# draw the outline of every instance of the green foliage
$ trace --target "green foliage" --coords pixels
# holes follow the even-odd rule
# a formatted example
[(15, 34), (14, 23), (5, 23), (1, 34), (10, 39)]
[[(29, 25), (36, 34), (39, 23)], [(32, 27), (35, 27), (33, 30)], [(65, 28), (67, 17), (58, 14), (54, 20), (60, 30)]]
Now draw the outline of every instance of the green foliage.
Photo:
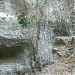
[(6, 20), (6, 18), (4, 17), (0, 17), (0, 23), (4, 23)]
[(19, 25), (20, 23), (23, 27), (27, 27), (28, 24), (30, 24), (30, 22), (27, 18), (27, 16), (26, 18), (23, 12), (22, 14), (18, 16)]
[(1, 17), (2, 20), (5, 20), (5, 17)]

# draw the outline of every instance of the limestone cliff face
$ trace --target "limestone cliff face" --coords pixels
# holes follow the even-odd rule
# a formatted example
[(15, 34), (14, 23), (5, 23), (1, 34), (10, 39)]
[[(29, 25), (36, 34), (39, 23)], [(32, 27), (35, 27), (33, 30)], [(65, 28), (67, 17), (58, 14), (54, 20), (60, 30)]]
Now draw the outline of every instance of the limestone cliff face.
[[(35, 0), (1, 0), (0, 3), (0, 13), (2, 13), (6, 16), (3, 17), (6, 17), (6, 20), (2, 21), (0, 24), (0, 48), (1, 56), (4, 58), (0, 60), (1, 64), (2, 62), (3, 61), (5, 63), (1, 65), (0, 64), (1, 70), (0, 68), (1, 73), (0, 75), (5, 75), (9, 72), (10, 75), (11, 75), (13, 71), (13, 75), (21, 71), (21, 72), (26, 73), (27, 71), (30, 75), (31, 72), (38, 70), (36, 69), (41, 70), (43, 66), (43, 65), (50, 64), (53, 60), (52, 50), (53, 48), (53, 40), (57, 35), (52, 31), (56, 28), (57, 28), (58, 24), (55, 24), (56, 21), (62, 21), (61, 19), (65, 20), (65, 22), (64, 22), (60, 25), (59, 29), (62, 29), (62, 27), (67, 30), (65, 31), (69, 33), (67, 34), (72, 34), (75, 29), (71, 29), (75, 27), (71, 26), (72, 23), (74, 26), (73, 22), (70, 17), (71, 17), (71, 13), (75, 11), (74, 2), (74, 0), (37, 0), (39, 1)], [(16, 18), (20, 13), (25, 13), (25, 14), (27, 17), (31, 22), (30, 26), (26, 28), (20, 27), (22, 26), (18, 24)], [(5, 51), (7, 53), (2, 53)], [(6, 56), (6, 60), (3, 60), (5, 58)], [(72, 16), (74, 19), (73, 13)], [(68, 24), (68, 28), (67, 26), (66, 24)], [(1, 16), (2, 18), (2, 15), (0, 15)], [(53, 23), (48, 23), (51, 22)], [(4, 69), (6, 68), (7, 70)], [(11, 17), (12, 15), (12, 19)], [(58, 54), (60, 54), (61, 52)], [(14, 58), (13, 56), (14, 54)], [(9, 69), (10, 67), (10, 71)], [(15, 72), (14, 70), (15, 68)], [(1, 21), (1, 18), (0, 19)], [(67, 22), (69, 23), (66, 23)], [(59, 40), (59, 37), (58, 38)], [(10, 64), (7, 64), (8, 63)]]

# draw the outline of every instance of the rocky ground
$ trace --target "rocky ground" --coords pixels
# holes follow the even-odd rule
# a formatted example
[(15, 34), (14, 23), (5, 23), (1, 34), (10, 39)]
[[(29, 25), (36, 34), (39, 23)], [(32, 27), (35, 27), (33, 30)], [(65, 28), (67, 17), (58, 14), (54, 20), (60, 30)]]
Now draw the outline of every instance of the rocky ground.
[[(37, 71), (36, 75), (75, 75), (75, 46), (74, 41), (72, 37), (65, 37), (67, 38), (63, 37), (65, 38), (60, 37), (56, 37), (55, 40), (55, 42), (53, 42), (53, 58), (54, 60), (51, 65), (44, 66), (41, 72), (38, 73)], [(65, 41), (66, 38), (67, 41)]]

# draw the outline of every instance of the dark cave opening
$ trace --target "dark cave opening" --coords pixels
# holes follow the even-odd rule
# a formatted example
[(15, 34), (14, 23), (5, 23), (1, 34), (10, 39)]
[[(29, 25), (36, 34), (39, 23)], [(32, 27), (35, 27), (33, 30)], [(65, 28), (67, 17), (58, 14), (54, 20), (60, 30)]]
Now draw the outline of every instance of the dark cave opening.
[(17, 57), (19, 54), (23, 53), (23, 51), (22, 46), (16, 46), (6, 47), (5, 45), (1, 45), (3, 46), (0, 46), (0, 59), (4, 59), (13, 58)]

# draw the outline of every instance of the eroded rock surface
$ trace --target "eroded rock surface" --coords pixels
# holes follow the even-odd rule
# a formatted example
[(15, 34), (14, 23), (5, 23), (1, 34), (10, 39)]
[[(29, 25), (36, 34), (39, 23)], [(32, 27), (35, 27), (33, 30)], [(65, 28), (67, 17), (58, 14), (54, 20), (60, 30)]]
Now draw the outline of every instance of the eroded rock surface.
[[(25, 73), (29, 73), (29, 75), (32, 71), (34, 66), (32, 66), (32, 65), (34, 61), (34, 54), (32, 53), (34, 53), (33, 49), (34, 51), (34, 47), (32, 43), (30, 34), (34, 32), (30, 31), (34, 29), (31, 29), (29, 32), (28, 29), (24, 29), (23, 31), (23, 28), (15, 21), (17, 20), (10, 19), (8, 20), (6, 21), (5, 19), (4, 21), (0, 23), (0, 75), (16, 75), (18, 72), (20, 75), (20, 72)], [(23, 32), (24, 31), (26, 32)]]

